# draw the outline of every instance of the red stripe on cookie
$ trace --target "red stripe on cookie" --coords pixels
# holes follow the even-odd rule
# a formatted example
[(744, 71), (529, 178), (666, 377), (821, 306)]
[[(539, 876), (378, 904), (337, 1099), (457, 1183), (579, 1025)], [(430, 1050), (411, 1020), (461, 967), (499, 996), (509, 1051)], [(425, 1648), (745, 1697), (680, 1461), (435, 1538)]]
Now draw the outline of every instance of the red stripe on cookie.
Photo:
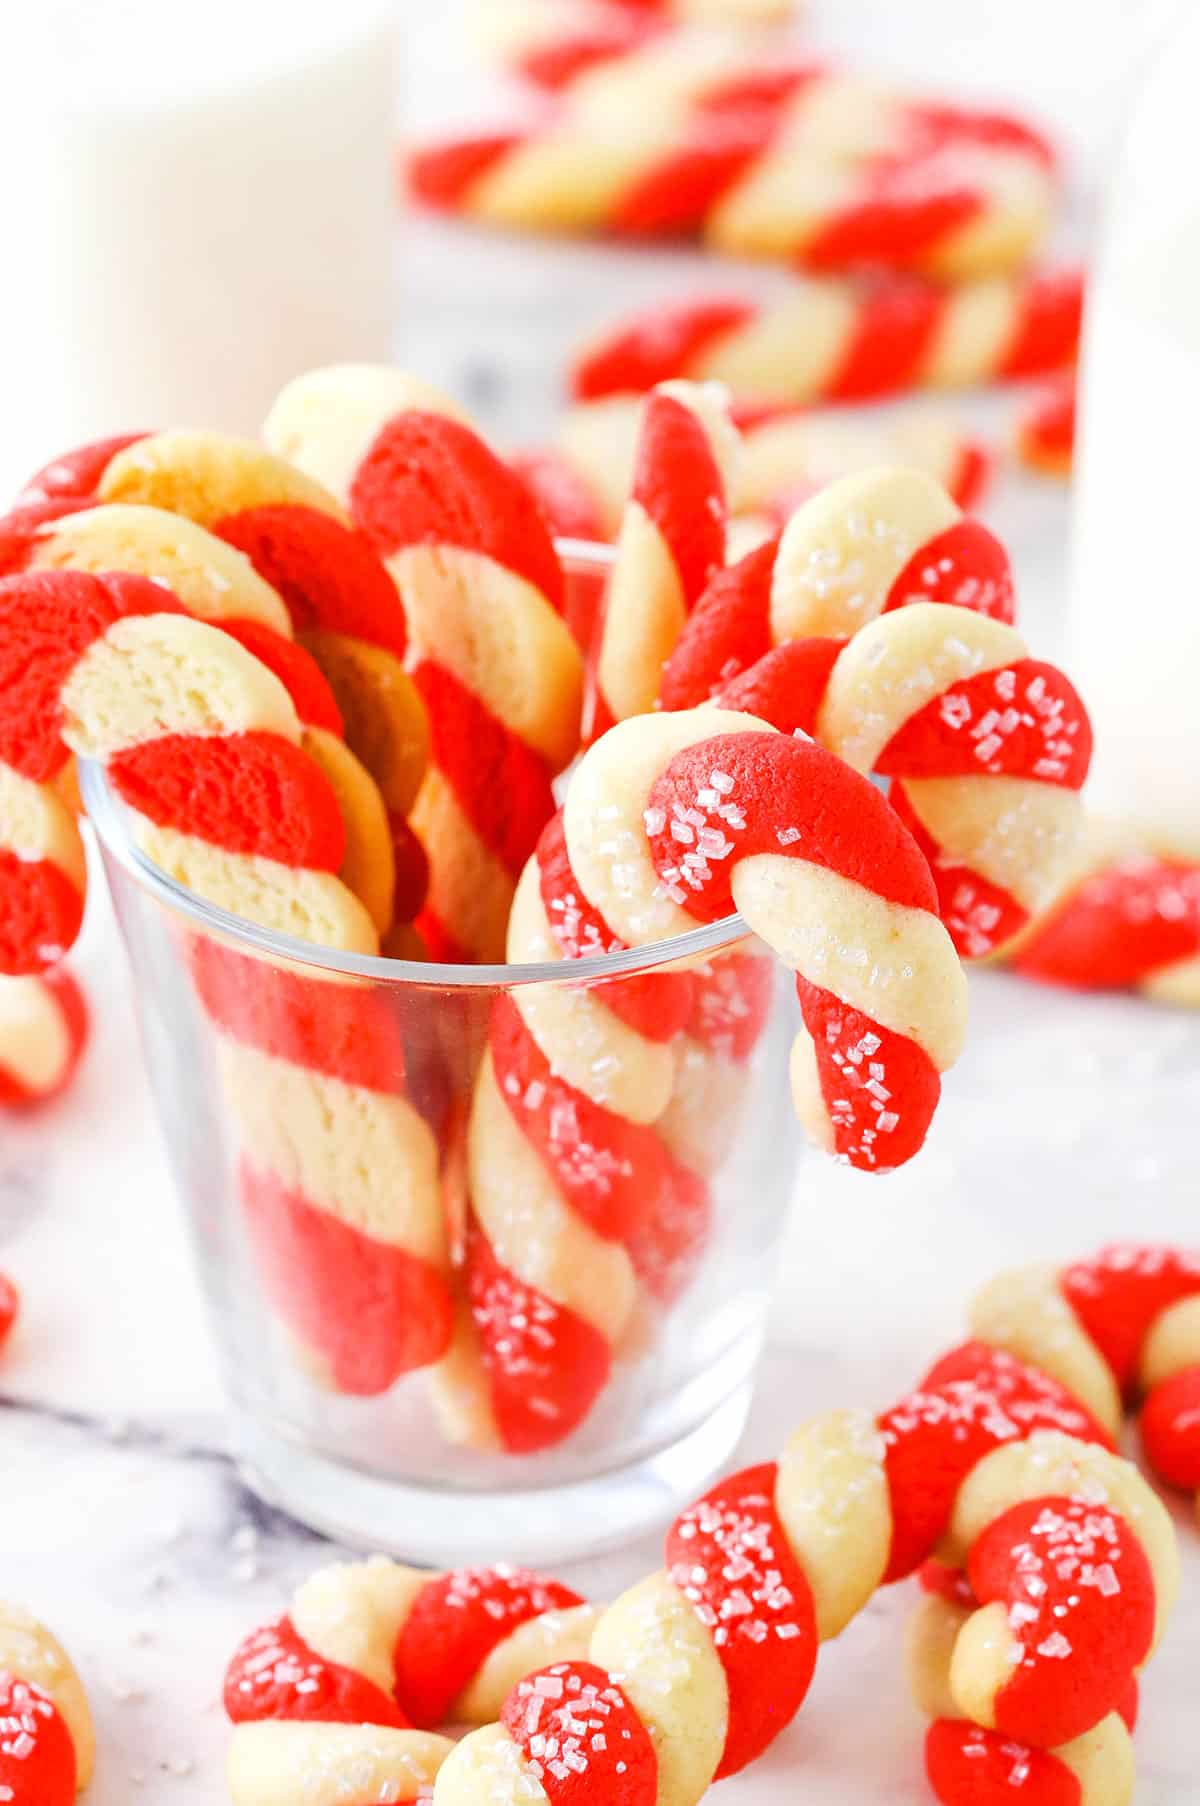
[[(924, 858), (877, 788), (817, 744), (766, 731), (714, 736), (680, 752), (656, 779), (647, 801), (647, 833), (654, 863), (665, 882), (681, 890), (680, 905), (701, 922), (715, 921), (734, 912), (729, 876), (741, 859), (756, 854), (778, 854), (827, 868), (901, 906), (934, 911), (937, 896)], [(691, 851), (703, 862), (684, 868), (680, 862)], [(797, 826), (788, 826), (792, 810)]]
[(1138, 1359), (1148, 1331), (1162, 1313), (1185, 1299), (1200, 1295), (1200, 1259), (1175, 1249), (1152, 1246), (1142, 1248), (1125, 1244), (1107, 1247), (1093, 1258), (1070, 1265), (1059, 1275), (1059, 1288), (1110, 1367), (1127, 1396), (1136, 1385)]
[(656, 392), (648, 396), (643, 406), (631, 495), (659, 529), (679, 574), (685, 607), (690, 612), (715, 572), (724, 565), (726, 513), (724, 482), (707, 432), (694, 412), (673, 396)]
[(48, 1695), (40, 1688), (8, 1672), (0, 1671), (0, 1798), (14, 1802), (14, 1806), (73, 1806), (76, 1797), (77, 1757), (69, 1728)]
[(495, 1647), (525, 1623), (545, 1613), (565, 1611), (585, 1603), (579, 1593), (528, 1570), (503, 1566), (459, 1569), (430, 1580), (417, 1595), (396, 1641), (395, 1658), (396, 1694), (417, 1727), (431, 1728), (449, 1721), (453, 1707)]
[(855, 1164), (887, 1172), (909, 1160), (921, 1148), (940, 1097), (941, 1080), (928, 1055), (917, 1043), (890, 1030), (859, 1011), (849, 1008), (831, 993), (798, 977), (796, 983), (803, 1021), (812, 1039), (821, 1089), (833, 1131), (835, 1152)]
[(1016, 968), (1038, 978), (1082, 988), (1123, 988), (1134, 986), (1155, 971), (1200, 954), (1200, 867), (1146, 857), (1124, 860), (1081, 882), (1048, 914), (1014, 960)]
[(1038, 1367), (1031, 1367), (1005, 1351), (973, 1339), (949, 1351), (930, 1368), (920, 1383), (922, 1393), (964, 1381), (989, 1393), (1002, 1405), (1004, 1414), (1026, 1435), (1037, 1429), (1052, 1429), (1111, 1450), (1117, 1446), (1112, 1435), (1077, 1401), (1066, 1388)]
[[(570, 865), (561, 809), (548, 821), (536, 845), (541, 900), (554, 940), (567, 960), (624, 951), (626, 946), (585, 896)], [(593, 989), (590, 994), (643, 1037), (656, 1042), (668, 1042), (683, 1028), (692, 1007), (692, 977), (685, 972), (666, 972), (626, 977)]]
[(664, 29), (662, 22), (649, 18), (601, 11), (577, 29), (564, 28), (562, 34), (541, 45), (536, 44), (520, 53), (515, 62), (516, 72), (539, 87), (554, 92), (564, 89), (589, 69), (648, 43)]
[(1090, 762), (1093, 732), (1079, 695), (1062, 672), (1042, 662), (1027, 657), (1001, 669), (981, 672), (950, 686), (914, 714), (898, 730), (875, 761), (876, 773), (907, 778), (990, 775), (1022, 777), (1073, 790), (1081, 788)]
[(423, 147), (408, 153), (401, 165), (402, 176), (412, 197), (433, 208), (455, 209), (464, 202), (471, 188), (511, 150), (518, 149), (526, 135), (519, 131), (507, 131)]
[(18, 505), (45, 500), (89, 501), (94, 498), (108, 466), (118, 454), (139, 441), (150, 436), (147, 431), (101, 438), (76, 448), (50, 462), (31, 477), (18, 498)]
[(979, 505), (992, 479), (995, 458), (980, 442), (966, 442), (957, 452), (953, 469), (947, 481), (947, 488), (953, 500), (963, 509), (971, 509)]
[(466, 1272), (468, 1299), (490, 1385), (492, 1407), (504, 1446), (513, 1453), (531, 1453), (559, 1442), (585, 1418), (609, 1378), (611, 1354), (605, 1337), (581, 1317), (525, 1283), (500, 1263), (482, 1231), (473, 1221), (468, 1228)]
[(226, 1670), (222, 1699), (227, 1716), (234, 1724), (267, 1720), (327, 1722), (408, 1728), (411, 1722), (395, 1701), (360, 1673), (332, 1662), (314, 1652), (298, 1634), (287, 1616), (251, 1632), (237, 1648)]
[(81, 655), (117, 620), (126, 616), (184, 612), (171, 594), (145, 577), (121, 574), (101, 576), (72, 571), (32, 571), (0, 580), (0, 759), (27, 778), (40, 782), (55, 776), (70, 756), (62, 741), (62, 688)]
[(1051, 1753), (1026, 1747), (1005, 1736), (962, 1720), (935, 1720), (926, 1732), (925, 1763), (929, 1784), (941, 1806), (1013, 1806), (1014, 1799), (1018, 1806), (1084, 1806), (1081, 1785), (1073, 1770)]
[(720, 1057), (740, 1063), (748, 1059), (766, 1026), (774, 994), (775, 974), (774, 961), (764, 956), (736, 954), (715, 960), (710, 967), (693, 974), (692, 1005), (686, 1024), (686, 1034)]
[(706, 1183), (672, 1156), (652, 1127), (636, 1124), (602, 1107), (556, 1076), (510, 998), (500, 998), (494, 1008), (489, 1036), (497, 1084), (521, 1133), (538, 1154), (574, 1210), (601, 1237), (625, 1246), (640, 1280), (664, 1303), (670, 1303), (686, 1286), (706, 1242), (711, 1216), (711, 1200)]
[(521, 1681), (504, 1703), (500, 1719), (553, 1806), (656, 1806), (658, 1766), (652, 1739), (632, 1705), (608, 1673), (592, 1664), (579, 1661), (554, 1665)]
[(719, 692), (720, 706), (756, 715), (789, 736), (799, 731), (813, 737), (830, 675), (846, 643), (843, 639), (824, 637), (787, 641), (774, 648)]
[(773, 1503), (777, 1468), (765, 1463), (722, 1481), (677, 1519), (666, 1539), (665, 1561), (669, 1575), (710, 1633), (727, 1681), (729, 1708), (725, 1745), (715, 1780), (735, 1774), (762, 1753), (792, 1719), (805, 1700), (814, 1670), (818, 1646), (813, 1597), (802, 1567), (795, 1558)]
[(1074, 361), (1078, 351), (1083, 317), (1084, 281), (1080, 269), (1039, 272), (1028, 280), (1024, 288), (1011, 339), (998, 374), (1006, 378), (1017, 379), (1037, 374)]
[(772, 649), (770, 614), (772, 581), (779, 540), (775, 537), (727, 568), (717, 572), (693, 610), (672, 655), (664, 667), (660, 692), (663, 709), (674, 710), (693, 707), (709, 700)]
[(57, 520), (80, 511), (81, 504), (72, 499), (42, 501), (23, 505), (0, 518), (0, 575), (9, 575), (25, 569), (29, 563), (45, 528)]
[(197, 993), (206, 1012), (235, 1041), (346, 1083), (386, 1094), (402, 1092), (405, 1075), (404, 1041), (399, 1018), (386, 991), (332, 983), (251, 958), (215, 940), (197, 936), (188, 943), (188, 964)]
[(571, 375), (571, 392), (579, 400), (595, 399), (622, 392), (644, 392), (671, 378), (692, 374), (696, 361), (732, 331), (754, 319), (757, 310), (752, 304), (736, 299), (715, 299), (660, 307), (632, 318), (625, 326), (607, 336), (575, 362)]
[(280, 680), (288, 691), (299, 719), (306, 726), (322, 728), (341, 738), (343, 731), (343, 721), (332, 690), (312, 655), (302, 646), (284, 637), (262, 623), (247, 621), (223, 621), (220, 626), (248, 650)]
[(452, 1305), (445, 1281), (431, 1264), (392, 1244), (381, 1242), (347, 1225), (284, 1185), (278, 1176), (243, 1161), (238, 1175), (246, 1229), (256, 1254), (258, 1273), (277, 1311), (304, 1344), (328, 1364), (337, 1391), (371, 1397), (385, 1391), (401, 1374), (429, 1365), (446, 1353), (452, 1334)]
[(1007, 1633), (1023, 1653), (1020, 1664), (994, 1697), (995, 1727), (1002, 1733), (1038, 1747), (1054, 1747), (1088, 1731), (1120, 1703), (1131, 1676), (1151, 1650), (1156, 1599), (1151, 1568), (1142, 1544), (1120, 1516), (1093, 1503), (1062, 1497), (1019, 1503), (989, 1524), (972, 1547), (967, 1572), (980, 1604), (1001, 1603), (1007, 1612)]
[(926, 256), (957, 229), (965, 225), (983, 209), (982, 195), (963, 181), (931, 181), (921, 159), (882, 168), (866, 181), (864, 197), (835, 211), (798, 253), (798, 261), (811, 269), (830, 270), (883, 265), (893, 269), (919, 269)]
[(649, 236), (694, 232), (725, 193), (740, 178), (763, 149), (769, 136), (750, 116), (734, 116), (715, 129), (709, 121), (697, 120), (689, 139), (642, 174), (614, 204), (608, 222), (613, 232)]
[(487, 557), (523, 577), (561, 612), (564, 598), (563, 574), (554, 547), (534, 500), (522, 480), (469, 428), (447, 417), (412, 408), (391, 418), (380, 430), (355, 472), (349, 501), (354, 518), (384, 557), (415, 545), (452, 546)]
[(890, 785), (888, 795), (891, 805), (912, 834), (928, 863), (937, 890), (939, 913), (959, 952), (965, 958), (984, 959), (1013, 939), (1029, 922), (1029, 912), (1015, 897), (968, 866), (952, 858), (931, 835), (914, 808), (902, 784), (897, 780)]
[(919, 379), (925, 357), (947, 303), (945, 291), (919, 283), (883, 282), (872, 288), (860, 300), (855, 313), (854, 324), (840, 364), (824, 386), (824, 399), (845, 402), (868, 399), (910, 387)]
[(407, 644), (407, 626), (394, 583), (366, 538), (323, 511), (293, 503), (248, 509), (215, 523), (211, 531), (244, 553), (262, 577), (283, 597), (297, 632), (315, 628), (336, 632), (382, 646), (403, 658)]
[(1169, 1485), (1190, 1491), (1200, 1490), (1200, 1369), (1199, 1365), (1180, 1371), (1153, 1389), (1144, 1404), (1139, 1421), (1140, 1438), (1146, 1458), (1155, 1475)]
[(277, 734), (253, 731), (229, 736), (168, 735), (121, 751), (108, 762), (112, 783), (125, 802), (152, 821), (233, 853), (264, 857), (292, 867), (337, 872), (344, 856), (345, 829), (337, 798), (327, 778), (307, 754)]
[(411, 673), (429, 714), (432, 762), (450, 783), (463, 811), (486, 846), (513, 877), (518, 878), (555, 808), (549, 769), (545, 760), (496, 719), (475, 694), (445, 668), (424, 660)]
[(16, 1286), (6, 1274), (0, 1273), (0, 1348), (5, 1343), (13, 1328), (20, 1311), (20, 1295)]
[(964, 518), (920, 546), (892, 583), (884, 605), (884, 613), (912, 602), (931, 602), (958, 606), (1011, 625), (1015, 618), (1015, 594), (1010, 563), (1003, 544), (980, 522)]
[[(566, 456), (550, 446), (518, 453), (510, 457), (510, 465), (531, 492), (548, 530), (554, 535), (588, 541), (602, 541), (607, 537), (606, 526), (593, 493)], [(568, 591), (574, 580), (573, 574), (567, 573)], [(576, 634), (585, 646), (589, 636)]]
[(12, 850), (0, 847), (0, 973), (16, 976), (34, 974), (55, 963), (74, 944), (83, 922), (84, 896), (64, 870), (49, 860), (21, 860)]

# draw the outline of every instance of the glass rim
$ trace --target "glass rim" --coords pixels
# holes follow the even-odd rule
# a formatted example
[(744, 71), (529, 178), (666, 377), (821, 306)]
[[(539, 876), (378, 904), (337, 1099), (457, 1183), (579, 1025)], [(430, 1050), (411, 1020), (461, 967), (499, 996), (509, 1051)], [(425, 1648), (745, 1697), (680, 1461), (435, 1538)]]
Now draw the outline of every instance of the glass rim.
[[(356, 954), (323, 947), (258, 925), (205, 899), (164, 872), (133, 840), (99, 762), (79, 759), (79, 781), (88, 816), (103, 847), (136, 883), (174, 911), (185, 915), (225, 941), (240, 944), (283, 963), (307, 965), (353, 977), (431, 989), (491, 990), (568, 980), (573, 984), (631, 976), (712, 955), (752, 936), (740, 915), (725, 916), (719, 921), (645, 946), (565, 961), (487, 964), (425, 962)], [(612, 563), (612, 548), (598, 542), (562, 537), (555, 544), (564, 564), (604, 568)]]

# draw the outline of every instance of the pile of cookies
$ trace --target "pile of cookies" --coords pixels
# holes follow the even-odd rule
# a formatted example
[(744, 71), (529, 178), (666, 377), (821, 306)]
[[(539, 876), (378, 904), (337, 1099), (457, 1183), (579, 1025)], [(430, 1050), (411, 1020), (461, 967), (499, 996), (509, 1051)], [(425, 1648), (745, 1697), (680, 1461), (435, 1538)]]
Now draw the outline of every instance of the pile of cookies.
[[(812, 411), (917, 394), (1052, 378), (1053, 386), (1018, 402), (1008, 455), (1042, 476), (1070, 473), (1083, 286), (1080, 268), (1044, 262), (1064, 183), (1059, 156), (1043, 132), (1024, 118), (918, 92), (812, 54), (802, 13), (778, 0), (740, 6), (708, 0), (672, 7), (604, 0), (480, 0), (474, 49), (486, 52), (496, 99), (486, 124), (409, 148), (403, 163), (405, 194), (414, 205), (483, 228), (542, 234), (602, 235), (618, 246), (702, 244), (713, 254), (785, 265), (797, 273), (789, 284), (749, 282), (744, 269), (697, 280), (692, 259), (653, 303), (613, 322), (602, 315), (565, 372), (575, 409), (550, 457), (559, 501), (608, 513), (612, 493), (587, 452), (619, 431), (632, 399), (668, 379), (721, 380), (772, 445), (789, 445), (788, 483), (747, 506), (785, 516), (806, 491), (848, 467), (889, 460), (890, 423), (812, 418)], [(975, 498), (995, 459), (951, 416), (915, 416), (901, 428), (912, 440), (904, 459), (925, 454), (958, 499)], [(765, 475), (761, 457), (746, 474), (752, 495)]]
[[(925, 1747), (927, 1777), (943, 1806), (997, 1806), (1014, 1798), (1082, 1806), (1125, 1806), (1132, 1796), (1139, 1674), (1159, 1643), (1178, 1592), (1178, 1558), (1170, 1516), (1135, 1467), (1113, 1453), (1125, 1402), (1142, 1401), (1142, 1446), (1166, 1484), (1194, 1488), (1200, 1480), (1200, 1436), (1193, 1407), (1200, 1384), (1200, 1263), (1170, 1247), (1111, 1247), (1058, 1273), (1043, 1268), (1001, 1275), (972, 1302), (969, 1341), (942, 1357), (913, 1390), (884, 1412), (834, 1411), (799, 1428), (779, 1459), (724, 1480), (679, 1516), (666, 1539), (663, 1569), (602, 1610), (543, 1576), (500, 1566), (431, 1576), (379, 1559), (322, 1569), (300, 1588), (286, 1617), (251, 1634), (233, 1656), (224, 1691), (234, 1728), (227, 1773), (234, 1806), (268, 1806), (315, 1772), (314, 1799), (334, 1801), (348, 1774), (369, 1778), (372, 1799), (418, 1800), (432, 1784), (435, 1806), (511, 1806), (539, 1800), (695, 1806), (711, 1782), (742, 1771), (773, 1743), (805, 1702), (820, 1644), (842, 1632), (880, 1587), (916, 1576), (924, 1593), (908, 1629), (908, 1667), (915, 1700), (932, 1720)], [(455, 1748), (436, 1729), (479, 1725)]]
[[(236, 1135), (234, 1183), (261, 1290), (301, 1371), (334, 1392), (373, 1397), (422, 1369), (450, 1439), (522, 1456), (558, 1445), (587, 1419), (635, 1336), (653, 1360), (654, 1326), (689, 1286), (710, 1242), (714, 1197), (769, 1006), (770, 949), (794, 975), (801, 1015), (790, 1070), (797, 1113), (815, 1143), (868, 1173), (899, 1167), (922, 1146), (966, 1023), (962, 962), (1002, 952), (1047, 900), (1076, 840), (1091, 731), (1072, 685), (1020, 639), (1004, 549), (928, 475), (889, 466), (831, 483), (745, 558), (727, 562), (742, 438), (719, 389), (659, 384), (642, 406), (607, 584), (573, 589), (535, 491), (445, 398), (397, 371), (349, 366), (301, 376), (277, 398), (260, 444), (179, 430), (127, 437), (67, 454), (30, 481), (0, 539), (0, 962), (16, 981), (40, 984), (79, 930), (85, 868), (70, 784), (75, 756), (102, 764), (145, 853), (175, 881), (250, 924), (340, 953), (456, 962), (558, 962), (649, 947), (740, 913), (749, 934), (712, 958), (597, 986), (517, 986), (495, 998), (482, 1049), (454, 1046), (435, 1074), (418, 1062), (387, 992), (189, 929), (182, 949)], [(582, 751), (559, 808), (554, 781)]]

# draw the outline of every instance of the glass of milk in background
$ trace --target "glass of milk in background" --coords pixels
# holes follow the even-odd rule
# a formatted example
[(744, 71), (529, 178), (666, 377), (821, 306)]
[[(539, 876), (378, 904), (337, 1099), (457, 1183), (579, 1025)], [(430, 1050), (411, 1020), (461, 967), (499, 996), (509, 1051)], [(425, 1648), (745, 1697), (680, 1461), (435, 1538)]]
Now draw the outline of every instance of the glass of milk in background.
[(5, 276), (0, 291), (0, 495), (5, 499), (40, 462), (89, 437), (174, 423), (254, 432), (281, 383), (309, 365), (341, 359), (384, 359), (391, 351), (397, 10), (392, 0), (209, 0), (195, 6), (140, 0), (44, 0), (5, 25), (6, 84), (0, 114), (0, 195), (3, 199)]
[(1089, 799), (1094, 810), (1155, 852), (1200, 858), (1200, 501), (1200, 235), (1200, 9), (1188, 6), (1134, 107), (1122, 153), (1114, 170), (1109, 215), (1090, 289), (1084, 354), (1082, 424), (1075, 523), (1069, 657), (1097, 730)]

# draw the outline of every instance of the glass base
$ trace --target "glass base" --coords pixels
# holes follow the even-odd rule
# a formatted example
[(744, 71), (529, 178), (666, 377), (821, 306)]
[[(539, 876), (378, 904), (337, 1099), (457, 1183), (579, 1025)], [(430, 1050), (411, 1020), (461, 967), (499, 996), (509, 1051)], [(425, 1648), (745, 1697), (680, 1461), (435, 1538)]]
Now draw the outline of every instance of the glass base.
[(376, 1477), (326, 1459), (274, 1435), (258, 1421), (236, 1412), (232, 1424), (234, 1452), (246, 1484), (268, 1503), (338, 1541), (422, 1565), (449, 1567), (506, 1561), (543, 1568), (558, 1562), (606, 1552), (666, 1523), (728, 1464), (744, 1430), (752, 1390), (748, 1380), (694, 1431), (640, 1463), (576, 1483), (533, 1490), (466, 1491), (414, 1486)]

